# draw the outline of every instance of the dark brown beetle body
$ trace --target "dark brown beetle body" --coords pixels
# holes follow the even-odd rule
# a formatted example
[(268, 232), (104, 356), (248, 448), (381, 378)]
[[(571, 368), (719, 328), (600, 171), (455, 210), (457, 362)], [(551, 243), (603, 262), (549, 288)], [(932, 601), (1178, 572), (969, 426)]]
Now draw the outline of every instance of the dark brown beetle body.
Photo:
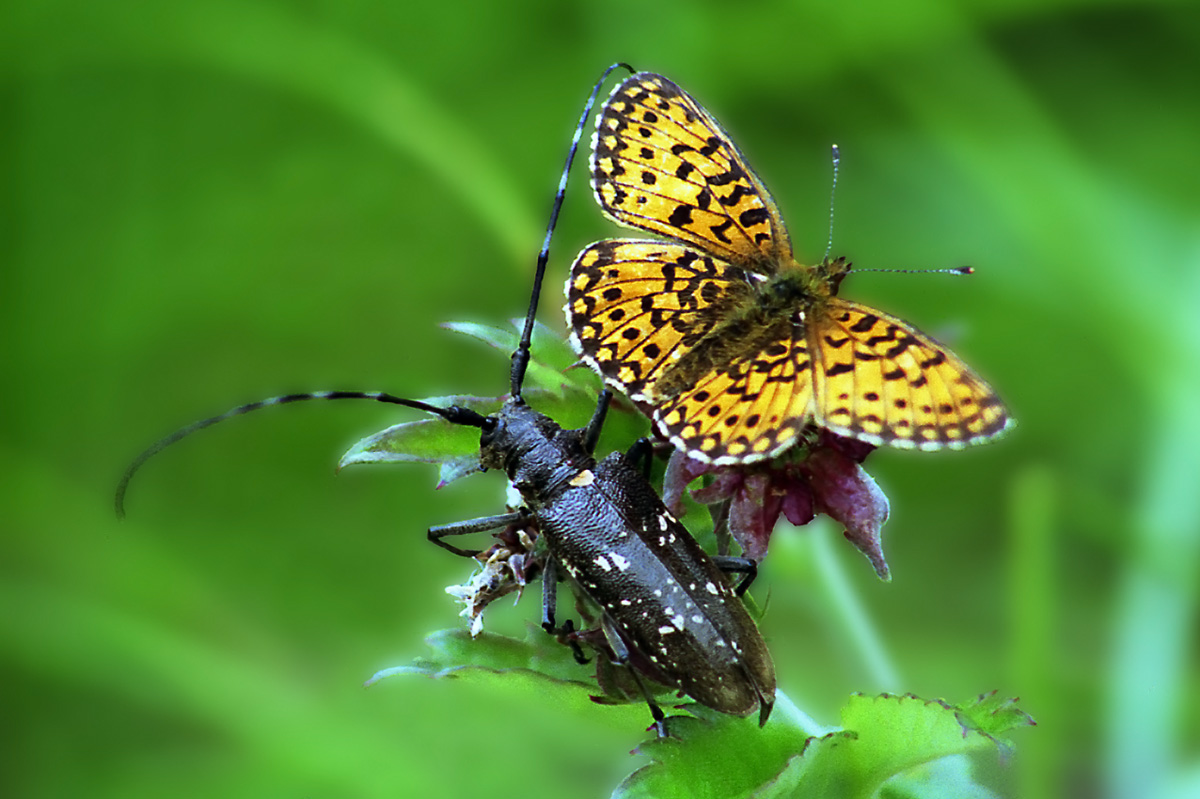
[(523, 497), (551, 553), (576, 586), (601, 608), (607, 635), (617, 634), (627, 651), (639, 653), (650, 662), (649, 676), (660, 683), (677, 686), (696, 701), (725, 713), (744, 716), (758, 710), (764, 724), (775, 700), (774, 666), (761, 635), (721, 570), (666, 508), (641, 472), (622, 453), (614, 453), (597, 463), (588, 451), (585, 430), (565, 430), (521, 402), (509, 402), (484, 426), (481, 441), (481, 464), (505, 471)]

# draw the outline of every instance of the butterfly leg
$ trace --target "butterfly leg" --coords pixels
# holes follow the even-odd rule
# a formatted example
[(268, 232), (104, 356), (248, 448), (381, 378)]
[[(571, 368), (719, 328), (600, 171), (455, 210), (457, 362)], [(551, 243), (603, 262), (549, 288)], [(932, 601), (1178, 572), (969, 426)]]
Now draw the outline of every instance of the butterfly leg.
[(453, 553), (462, 557), (474, 558), (482, 550), (465, 550), (444, 542), (442, 538), (449, 536), (462, 535), (499, 529), (522, 520), (525, 516), (518, 512), (504, 514), (432, 527), (427, 530), (427, 537), (431, 542)]
[(728, 556), (731, 540), (731, 535), (728, 524), (729, 511), (731, 506), (731, 501), (726, 499), (708, 507), (713, 524), (714, 535), (717, 543), (717, 554), (721, 556)]

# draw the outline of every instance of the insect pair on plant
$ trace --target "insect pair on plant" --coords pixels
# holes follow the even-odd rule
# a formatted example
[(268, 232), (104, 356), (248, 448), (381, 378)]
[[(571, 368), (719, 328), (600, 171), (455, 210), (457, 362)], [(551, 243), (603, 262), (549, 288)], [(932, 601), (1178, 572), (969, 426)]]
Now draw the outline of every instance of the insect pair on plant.
[[(673, 240), (605, 240), (589, 246), (576, 259), (566, 285), (571, 341), (584, 360), (650, 415), (659, 431), (677, 447), (673, 500), (694, 476), (718, 469), (714, 485), (732, 484), (731, 497), (760, 474), (779, 474), (805, 488), (811, 506), (845, 521), (865, 506), (874, 526), (859, 543), (886, 576), (877, 538), (887, 500), (836, 506), (838, 498), (855, 494), (837, 479), (858, 460), (842, 440), (924, 449), (955, 448), (992, 438), (1009, 425), (1008, 414), (992, 390), (954, 355), (904, 321), (835, 297), (850, 264), (827, 257), (814, 268), (799, 265), (773, 200), (723, 129), (694, 99), (659, 74), (635, 73), (618, 84), (597, 118), (591, 165), (593, 189), (603, 211), (614, 220)], [(513, 356), (509, 398), (492, 414), (456, 405), (443, 407), (378, 392), (341, 391), (291, 395), (253, 403), (186, 427), (150, 448), (132, 463), (117, 492), (118, 513), (130, 479), (146, 459), (186, 435), (227, 418), (276, 404), (318, 399), (366, 399), (411, 407), (480, 431), (479, 465), (505, 472), (521, 496), (521, 507), (506, 513), (429, 530), (430, 540), (459, 555), (478, 556), (443, 540), (461, 534), (501, 530), (543, 546), (543, 627), (578, 647), (579, 640), (592, 642), (629, 670), (664, 735), (664, 716), (642, 678), (678, 689), (715, 710), (767, 720), (776, 694), (773, 665), (763, 640), (720, 567), (748, 572), (747, 584), (764, 549), (734, 502), (730, 526), (751, 559), (715, 559), (707, 555), (661, 501), (646, 479), (649, 449), (645, 442), (596, 462), (593, 453), (611, 396), (604, 390), (587, 427), (567, 431), (522, 398), (542, 280), (572, 161), (588, 116), (606, 77), (618, 64), (607, 70), (590, 95), (572, 141), (537, 264), (528, 315)], [(555, 586), (564, 577), (596, 608), (597, 626), (582, 632), (556, 621)], [(751, 502), (765, 509), (771, 492), (751, 493)], [(802, 512), (776, 502), (775, 514)], [(856, 472), (846, 485), (864, 484)]]

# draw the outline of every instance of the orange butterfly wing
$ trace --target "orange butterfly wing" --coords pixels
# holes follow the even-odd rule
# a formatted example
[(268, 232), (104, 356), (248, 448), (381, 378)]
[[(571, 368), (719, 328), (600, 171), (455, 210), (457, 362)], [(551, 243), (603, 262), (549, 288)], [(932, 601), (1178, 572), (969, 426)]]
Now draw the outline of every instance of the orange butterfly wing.
[(655, 385), (686, 351), (712, 332), (713, 327), (735, 305), (748, 299), (749, 289), (740, 270), (681, 244), (621, 239), (597, 242), (580, 253), (568, 278), (565, 310), (571, 332), (571, 343), (586, 363), (634, 400), (655, 403), (662, 399)]
[(660, 429), (676, 447), (701, 460), (718, 464), (743, 463), (773, 457), (797, 444), (804, 428), (813, 418), (814, 393), (810, 352), (802, 330), (784, 318), (772, 331), (772, 340), (754, 357), (738, 361), (712, 371), (700, 378), (693, 387), (656, 407), (653, 418)]
[(773, 199), (718, 122), (678, 86), (660, 75), (639, 72), (617, 85), (597, 119), (591, 163), (593, 191), (604, 213), (616, 222), (687, 243), (729, 263), (768, 272), (792, 255), (789, 238)]
[(866, 306), (834, 297), (827, 300), (822, 313), (815, 315), (810, 333), (813, 351), (818, 354), (815, 372), (817, 423), (837, 433), (880, 445), (929, 450), (962, 447), (992, 439), (1010, 426), (1012, 421), (997, 394), (954, 353), (902, 320)]

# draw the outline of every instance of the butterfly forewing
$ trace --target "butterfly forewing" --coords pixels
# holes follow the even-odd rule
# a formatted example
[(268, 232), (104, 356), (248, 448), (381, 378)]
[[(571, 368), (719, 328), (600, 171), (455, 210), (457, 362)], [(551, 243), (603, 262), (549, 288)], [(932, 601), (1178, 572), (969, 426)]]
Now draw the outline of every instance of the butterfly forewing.
[(835, 432), (877, 444), (923, 449), (959, 448), (994, 437), (1010, 424), (1006, 409), (993, 390), (949, 350), (904, 321), (871, 308), (832, 297), (815, 320), (811, 335), (814, 350), (819, 353), (816, 371), (817, 423)]
[(604, 213), (619, 223), (687, 242), (731, 263), (768, 272), (791, 253), (785, 228), (772, 198), (718, 123), (678, 86), (662, 76), (639, 72), (617, 86), (598, 118), (592, 158), (593, 189)]

